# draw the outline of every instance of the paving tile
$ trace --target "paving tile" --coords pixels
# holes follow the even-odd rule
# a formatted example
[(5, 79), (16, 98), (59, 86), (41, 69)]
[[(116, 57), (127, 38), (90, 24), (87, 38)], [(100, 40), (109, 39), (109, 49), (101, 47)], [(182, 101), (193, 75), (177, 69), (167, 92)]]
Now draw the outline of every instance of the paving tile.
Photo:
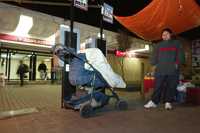
[(17, 126), (17, 122), (16, 122), (15, 118), (10, 119), (0, 120), (0, 132), (3, 133), (19, 133)]
[(200, 106), (193, 106), (189, 107), (185, 106), (177, 106), (173, 111), (167, 111), (163, 109), (163, 105), (157, 109), (149, 110), (144, 110), (142, 106), (143, 101), (141, 101), (139, 95), (136, 93), (119, 92), (119, 95), (126, 99), (129, 103), (130, 107), (127, 111), (119, 111), (114, 108), (113, 102), (109, 105), (104, 108), (96, 110), (95, 115), (87, 119), (81, 118), (78, 111), (68, 110), (60, 108), (60, 86), (40, 85), (27, 85), (22, 88), (11, 86), (5, 90), (0, 90), (0, 111), (3, 111), (11, 109), (20, 109), (30, 107), (36, 107), (39, 111), (39, 112), (7, 119), (0, 120), (0, 133), (135, 133), (133, 132), (142, 133), (180, 133), (199, 132), (200, 128), (199, 124), (200, 122), (199, 116), (200, 112)]

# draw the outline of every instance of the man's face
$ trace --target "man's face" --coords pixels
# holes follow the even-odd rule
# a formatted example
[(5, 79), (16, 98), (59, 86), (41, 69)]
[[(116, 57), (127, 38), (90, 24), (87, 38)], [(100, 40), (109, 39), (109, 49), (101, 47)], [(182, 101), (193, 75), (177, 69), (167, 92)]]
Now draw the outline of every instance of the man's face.
[(165, 40), (170, 40), (171, 38), (171, 34), (167, 31), (163, 31), (162, 35), (162, 39)]

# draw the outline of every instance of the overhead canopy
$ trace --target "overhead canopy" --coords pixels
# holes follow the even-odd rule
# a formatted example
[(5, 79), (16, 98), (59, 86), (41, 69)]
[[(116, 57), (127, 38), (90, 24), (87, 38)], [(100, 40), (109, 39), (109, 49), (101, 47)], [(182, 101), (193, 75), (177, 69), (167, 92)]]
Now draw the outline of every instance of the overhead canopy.
[(200, 7), (195, 0), (153, 0), (151, 3), (142, 10), (136, 14), (126, 17), (116, 16), (116, 19), (123, 25), (132, 32), (136, 34), (140, 37), (146, 40), (159, 40), (161, 37), (161, 30), (165, 28), (170, 28), (177, 34), (191, 29), (200, 26)]

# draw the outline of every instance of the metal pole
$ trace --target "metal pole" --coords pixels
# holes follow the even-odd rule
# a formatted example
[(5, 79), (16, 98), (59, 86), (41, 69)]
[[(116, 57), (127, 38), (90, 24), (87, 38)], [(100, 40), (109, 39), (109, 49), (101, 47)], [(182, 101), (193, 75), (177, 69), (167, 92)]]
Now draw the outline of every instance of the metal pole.
[(9, 58), (8, 63), (8, 80), (10, 80), (10, 76), (11, 64), (11, 52), (9, 52), (8, 56), (9, 54), (8, 60)]
[(32, 61), (33, 61), (32, 66), (32, 80), (36, 80), (36, 69), (37, 61), (37, 57), (36, 53), (33, 53), (32, 58), (33, 58)]
[[(103, 14), (100, 14), (100, 41), (101, 39), (100, 43), (101, 42), (100, 44), (102, 47), (103, 43)], [(100, 2), (101, 6), (100, 10), (102, 10), (102, 5), (103, 7), (104, 0), (99, 1), (101, 2), (101, 4)]]
[(8, 76), (8, 58), (9, 50), (7, 48), (6, 59), (6, 68), (5, 75)]
[(51, 58), (51, 82), (53, 85), (54, 81), (54, 60), (55, 59)]
[[(33, 70), (33, 66), (32, 68), (33, 64), (32, 66), (33, 62), (33, 54), (30, 56), (29, 69)], [(32, 77), (33, 73), (31, 70), (29, 73), (29, 80), (32, 80), (33, 75)]]
[(74, 21), (74, 7), (73, 3), (74, 5), (74, 0), (72, 0), (70, 10), (70, 40), (69, 41), (70, 47), (72, 47), (74, 42), (73, 43), (74, 38), (73, 40), (73, 35)]
[[(66, 72), (66, 66), (67, 62), (69, 65), (70, 61), (70, 57), (68, 54), (65, 58), (63, 71), (62, 74), (62, 91), (61, 108), (64, 108), (64, 99), (66, 96), (70, 96), (73, 92), (74, 90), (72, 86), (69, 82), (68, 76), (69, 72)], [(73, 41), (73, 32), (74, 16), (74, 0), (71, 1), (70, 12), (70, 29), (69, 44), (64, 43), (66, 44), (63, 44), (69, 46), (67, 47), (72, 47), (74, 42)]]

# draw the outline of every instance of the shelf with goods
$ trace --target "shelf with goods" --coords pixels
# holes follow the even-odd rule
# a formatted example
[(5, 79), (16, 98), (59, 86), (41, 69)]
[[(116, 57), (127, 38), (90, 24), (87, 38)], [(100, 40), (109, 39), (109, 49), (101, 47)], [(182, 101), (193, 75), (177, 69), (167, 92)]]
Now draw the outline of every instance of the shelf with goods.
[(192, 81), (199, 84), (200, 82), (200, 39), (196, 40), (195, 39), (192, 43)]

